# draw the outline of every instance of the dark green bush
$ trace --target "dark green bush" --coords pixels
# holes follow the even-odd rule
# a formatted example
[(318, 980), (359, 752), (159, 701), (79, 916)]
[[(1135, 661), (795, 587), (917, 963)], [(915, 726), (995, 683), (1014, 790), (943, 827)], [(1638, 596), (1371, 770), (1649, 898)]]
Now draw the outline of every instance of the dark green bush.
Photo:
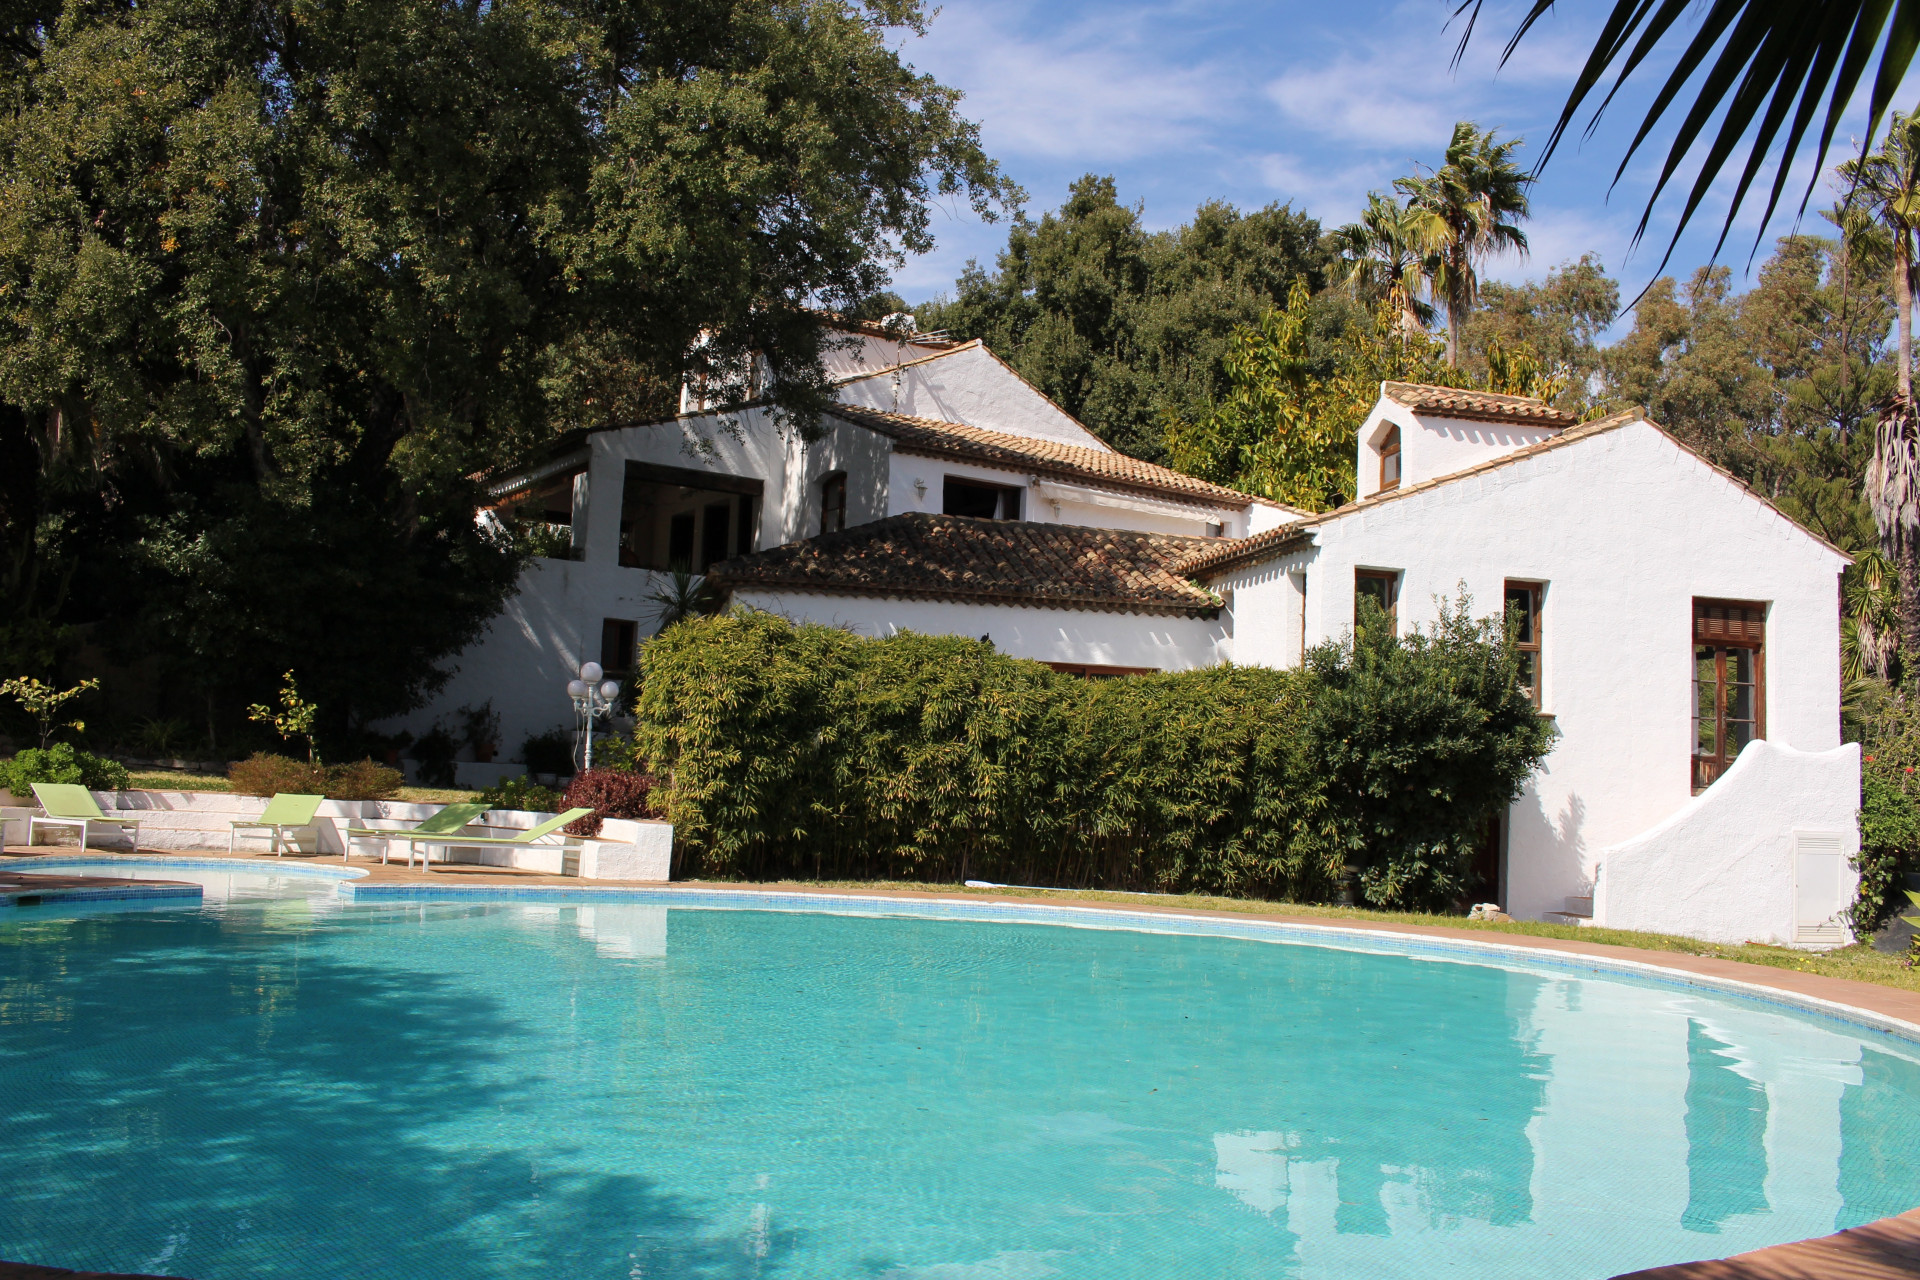
[(520, 751), (520, 760), (526, 767), (530, 775), (568, 777), (575, 772), (572, 737), (564, 727), (557, 727), (542, 733), (531, 735), (524, 739)]
[(0, 791), (7, 791), (23, 799), (30, 796), (32, 783), (55, 783), (78, 784), (97, 791), (125, 789), (130, 783), (129, 771), (119, 762), (97, 756), (66, 743), (56, 743), (46, 748), (30, 748), (21, 751), (9, 761), (0, 762)]
[(479, 798), (491, 809), (537, 812), (559, 812), (562, 796), (561, 792), (536, 782), (529, 775), (514, 779), (503, 779), (485, 790)]
[(1904, 768), (1869, 757), (1863, 765), (1863, 793), (1860, 823), (1861, 849), (1854, 865), (1860, 873), (1858, 892), (1849, 913), (1854, 934), (1863, 939), (1875, 933), (1907, 903), (1904, 891), (1904, 873), (1913, 863), (1915, 850), (1920, 848), (1920, 808), (1907, 788), (1911, 784)]
[(369, 760), (326, 766), (263, 752), (229, 766), (229, 786), (235, 794), (269, 796), (278, 793), (319, 794), (333, 800), (373, 800), (389, 798), (399, 790), (404, 780), (399, 771)]
[(1398, 904), (1450, 902), (1462, 892), (1468, 851), (1486, 818), (1511, 800), (1551, 737), (1515, 685), (1513, 659), (1494, 624), (1468, 621), (1462, 603), (1430, 637), (1322, 647), (1302, 672), (1230, 667), (1102, 682), (1081, 681), (966, 639), (905, 634), (877, 641), (752, 613), (688, 621), (648, 643), (636, 704), (635, 753), (661, 781), (653, 800), (675, 825), (680, 873), (733, 877), (908, 877), (1298, 897), (1323, 895), (1346, 864), (1360, 865), (1370, 899)]

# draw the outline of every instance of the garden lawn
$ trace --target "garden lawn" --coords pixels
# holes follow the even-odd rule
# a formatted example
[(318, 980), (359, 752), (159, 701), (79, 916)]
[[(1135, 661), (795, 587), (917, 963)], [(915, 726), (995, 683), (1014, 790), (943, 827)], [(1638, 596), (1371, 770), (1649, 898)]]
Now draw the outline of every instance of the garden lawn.
[(1199, 895), (1147, 894), (1012, 887), (978, 889), (955, 885), (908, 882), (846, 881), (795, 881), (806, 887), (844, 890), (881, 889), (975, 896), (1027, 897), (1077, 903), (1108, 902), (1239, 913), (1270, 913), (1330, 920), (1347, 919), (1446, 927), (1497, 934), (1515, 934), (1671, 952), (1768, 966), (1920, 992), (1920, 968), (1909, 967), (1904, 955), (1880, 953), (1863, 944), (1825, 952), (1809, 952), (1762, 944), (1721, 945), (1681, 936), (1615, 929), (1532, 922), (1470, 922), (1461, 916)]

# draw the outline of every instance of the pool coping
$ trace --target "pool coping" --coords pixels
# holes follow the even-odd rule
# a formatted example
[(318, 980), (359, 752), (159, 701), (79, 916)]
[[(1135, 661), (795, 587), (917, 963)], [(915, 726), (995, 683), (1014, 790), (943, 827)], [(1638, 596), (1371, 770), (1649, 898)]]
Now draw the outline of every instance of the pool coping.
[[(688, 908), (858, 912), (999, 922), (1021, 922), (1226, 937), (1440, 958), (1503, 960), (1568, 971), (1612, 972), (1671, 987), (1706, 990), (1875, 1031), (1920, 1047), (1920, 994), (1875, 984), (1713, 958), (1572, 940), (1366, 920), (1337, 921), (1272, 912), (1239, 912), (1168, 904), (1103, 902), (1095, 906), (1018, 896), (891, 889), (825, 889), (796, 884), (740, 884), (643, 882), (557, 883), (450, 883), (381, 877), (368, 868), (249, 856), (92, 853), (8, 858), (7, 864), (25, 871), (28, 863), (117, 863), (276, 872), (335, 880), (338, 895), (359, 903), (526, 901), (653, 904)], [(1156, 920), (1180, 928), (1152, 928)]]

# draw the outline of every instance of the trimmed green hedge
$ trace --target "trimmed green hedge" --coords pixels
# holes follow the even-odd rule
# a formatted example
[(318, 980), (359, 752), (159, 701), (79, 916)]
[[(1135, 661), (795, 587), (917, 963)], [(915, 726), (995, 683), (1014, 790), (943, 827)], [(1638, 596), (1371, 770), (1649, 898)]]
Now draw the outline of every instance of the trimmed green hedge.
[(1430, 635), (1396, 640), (1385, 626), (1363, 627), (1361, 642), (1323, 646), (1299, 672), (1230, 667), (1090, 683), (962, 638), (904, 634), (881, 641), (747, 611), (675, 625), (647, 645), (636, 703), (635, 755), (660, 781), (656, 802), (676, 827), (677, 874), (713, 877), (954, 879), (1293, 898), (1327, 896), (1346, 864), (1359, 867), (1365, 897), (1384, 906), (1451, 903), (1468, 893), (1467, 858), (1487, 817), (1508, 804), (1548, 746), (1551, 732), (1515, 687), (1514, 662), (1496, 623), (1468, 620), (1464, 598)]

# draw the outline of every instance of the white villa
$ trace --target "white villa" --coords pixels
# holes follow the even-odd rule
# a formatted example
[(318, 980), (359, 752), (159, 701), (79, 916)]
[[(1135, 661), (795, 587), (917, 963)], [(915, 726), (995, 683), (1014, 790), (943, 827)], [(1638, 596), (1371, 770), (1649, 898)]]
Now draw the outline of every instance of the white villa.
[[(569, 719), (563, 683), (587, 659), (621, 677), (656, 623), (669, 565), (690, 566), (738, 603), (877, 636), (900, 630), (988, 636), (1000, 651), (1092, 677), (1237, 663), (1293, 667), (1310, 647), (1350, 629), (1358, 597), (1371, 593), (1406, 627), (1422, 624), (1463, 583), (1480, 613), (1519, 608), (1534, 700), (1561, 732), (1553, 751), (1488, 845), (1482, 870), (1511, 914), (1804, 946), (1843, 943), (1858, 844), (1859, 748), (1840, 745), (1838, 578), (1848, 558), (1635, 412), (1584, 424), (1538, 400), (1389, 382), (1357, 438), (1360, 498), (1315, 516), (1130, 458), (1111, 449), (977, 343), (855, 325), (829, 360), (840, 399), (819, 441), (799, 443), (758, 406), (717, 414), (686, 393), (673, 421), (590, 432), (493, 490), (499, 508), (564, 529), (572, 558), (540, 559), (415, 730), (458, 705), (492, 699), (508, 744)], [(465, 764), (463, 777), (488, 778), (503, 768)]]

